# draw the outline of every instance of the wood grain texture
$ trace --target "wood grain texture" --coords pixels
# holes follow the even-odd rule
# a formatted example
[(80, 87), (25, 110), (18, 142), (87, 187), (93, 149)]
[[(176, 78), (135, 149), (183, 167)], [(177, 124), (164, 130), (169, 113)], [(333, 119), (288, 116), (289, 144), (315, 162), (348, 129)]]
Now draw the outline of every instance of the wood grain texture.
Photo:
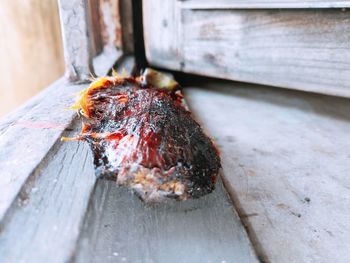
[(93, 51), (92, 45), (93, 41), (90, 27), (88, 6), (85, 0), (59, 0), (59, 5), (61, 26), (63, 41), (64, 53), (66, 68), (66, 75), (69, 80), (77, 82), (80, 81), (85, 81), (94, 73), (92, 65)]
[[(65, 79), (61, 79), (30, 101), (16, 112), (9, 114), (0, 125), (0, 164), (2, 168), (0, 174), (0, 262), (69, 262), (74, 252), (96, 178), (94, 172), (92, 157), (87, 144), (76, 142), (69, 142), (63, 143), (58, 140), (62, 136), (73, 136), (79, 129), (81, 120), (73, 119), (78, 115), (73, 111), (64, 110), (73, 102), (76, 93), (86, 86), (70, 85)], [(127, 57), (119, 62), (129, 73), (133, 68), (133, 57)]]
[(288, 9), (293, 8), (293, 9), (316, 8), (346, 8), (350, 7), (350, 1), (346, 0), (335, 0), (331, 1), (317, 0), (305, 0), (301, 1), (295, 0), (250, 0), (251, 1), (243, 0), (209, 0), (204, 1), (200, 0), (185, 0), (181, 6), (182, 8), (195, 9), (261, 9), (277, 8), (280, 9)]
[(133, 26), (133, 20), (132, 5), (132, 1), (126, 0), (120, 0), (120, 11), (121, 19), (122, 39), (122, 46), (124, 54), (132, 54), (134, 51), (134, 47)]
[(82, 89), (84, 86), (74, 86), (70, 85), (63, 80), (61, 80), (47, 90), (45, 92), (42, 100), (35, 101), (34, 105), (24, 109), (12, 117), (7, 127), (3, 131), (0, 137), (0, 164), (1, 168), (0, 189), (1, 194), (0, 199), (0, 222), (18, 194), (29, 176), (46, 155), (49, 150), (60, 137), (63, 131), (70, 123), (75, 115), (74, 111), (64, 110), (74, 102), (74, 93)]
[(350, 104), (348, 99), (344, 99), (312, 94), (274, 89), (266, 87), (225, 82), (207, 82), (194, 83), (186, 90), (185, 95), (192, 110), (205, 128), (214, 136), (221, 152), (224, 177), (239, 213), (255, 242), (255, 247), (259, 248), (259, 255), (265, 255), (266, 261), (275, 262), (348, 262), (350, 247), (350, 182), (349, 178), (350, 162)]
[[(89, 198), (95, 184), (95, 174), (93, 164), (92, 155), (87, 144), (80, 142), (71, 142), (67, 143), (57, 142), (41, 164), (35, 170), (1, 225), (2, 229), (0, 236), (0, 262), (14, 263), (21, 262), (68, 262), (72, 256), (88, 204)], [(80, 128), (80, 121), (77, 120), (73, 132), (66, 132), (64, 136), (73, 136)]]
[(218, 182), (217, 189), (211, 194), (197, 200), (192, 200), (184, 202), (171, 202), (154, 206), (145, 204), (134, 195), (125, 189), (116, 187), (114, 182), (108, 181), (99, 181), (92, 199), (76, 256), (74, 262), (204, 262), (258, 262), (251, 247), (248, 239), (240, 221), (233, 209), (226, 192), (223, 187), (221, 181)]
[(175, 1), (150, 0), (143, 3), (143, 14), (144, 36), (145, 50), (147, 58), (149, 61), (159, 66), (168, 67), (176, 69), (180, 69), (182, 64), (182, 55), (181, 50), (182, 42), (178, 41), (180, 26), (180, 17), (179, 2)]
[(350, 32), (350, 12), (334, 11), (213, 11), (184, 12), (184, 31), (183, 40), (185, 44), (183, 51), (186, 59), (184, 71), (194, 72), (224, 78), (231, 78), (236, 80), (318, 92), (350, 97), (350, 35), (343, 32)]
[[(153, 37), (145, 38), (146, 47), (158, 42), (154, 49), (148, 48), (146, 53), (150, 64), (176, 70), (221, 78), (316, 92), (346, 97), (350, 97), (350, 51), (350, 12), (339, 10), (232, 10), (191, 10), (178, 8), (180, 13), (178, 21), (172, 22), (166, 27), (161, 26), (163, 20), (145, 16), (145, 37), (149, 34)], [(164, 35), (174, 35), (177, 56), (165, 57), (174, 50), (173, 44), (156, 40)], [(173, 30), (174, 24), (180, 24), (181, 29)], [(151, 33), (153, 27), (158, 28)]]
[(89, 29), (89, 33), (91, 36), (91, 52), (94, 57), (103, 51), (103, 41), (101, 32), (100, 19), (100, 1), (98, 0), (90, 0), (88, 1), (87, 2), (87, 9), (89, 16), (90, 19), (88, 21)]
[(115, 48), (122, 49), (122, 31), (121, 22), (120, 5), (121, 5), (119, 0), (99, 0), (99, 10), (100, 16), (99, 14), (100, 20), (99, 22), (100, 26), (100, 30), (102, 38), (103, 44), (104, 49), (117, 49)]
[(41, 102), (47, 97), (54, 96), (55, 92), (56, 94), (58, 89), (65, 86), (67, 81), (63, 78), (60, 78), (45, 89), (28, 100), (15, 110), (2, 117), (0, 123), (0, 138), (5, 131), (13, 126), (17, 120), (28, 113)]
[[(20, 191), (27, 181), (29, 176), (32, 175), (36, 168), (46, 156), (48, 152), (61, 136), (63, 131), (67, 128), (76, 116), (75, 111), (65, 109), (74, 103), (76, 93), (86, 87), (86, 85), (73, 85), (69, 83), (64, 79), (61, 79), (33, 98), (20, 108), (3, 119), (0, 123), (0, 164), (2, 168), (0, 175), (0, 214), (0, 223), (18, 195)], [(128, 56), (125, 60), (121, 59), (120, 63), (125, 68), (127, 72), (131, 72), (133, 68), (133, 58)], [(104, 64), (108, 63), (101, 60), (100, 63)], [(110, 70), (107, 68), (105, 74)]]

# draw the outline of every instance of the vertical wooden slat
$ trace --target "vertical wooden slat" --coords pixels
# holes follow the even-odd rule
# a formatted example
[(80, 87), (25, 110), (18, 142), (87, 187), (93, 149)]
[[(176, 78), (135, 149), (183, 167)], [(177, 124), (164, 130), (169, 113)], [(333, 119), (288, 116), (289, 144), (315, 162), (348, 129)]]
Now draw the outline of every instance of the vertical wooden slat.
[(86, 0), (59, 0), (59, 6), (63, 39), (64, 52), (66, 67), (66, 75), (70, 81), (83, 81), (87, 80), (91, 73), (93, 75), (92, 61), (91, 38), (91, 34), (89, 34), (89, 29), (88, 14)]
[(103, 46), (104, 49), (116, 49), (114, 48), (122, 49), (122, 30), (121, 25), (120, 4), (120, 0), (99, 0), (99, 8), (100, 28)]
[(89, 1), (88, 2), (88, 10), (90, 19), (89, 20), (90, 34), (92, 35), (91, 40), (91, 48), (93, 56), (95, 56), (99, 54), (103, 49), (103, 45), (101, 33), (100, 22), (100, 15), (99, 11), (100, 5), (100, 1), (98, 0), (91, 0)]
[(195, 10), (184, 9), (182, 4), (175, 5), (172, 1), (149, 0), (144, 3), (144, 24), (146, 55), (150, 65), (202, 75), (244, 82), (248, 82), (346, 97), (350, 98), (350, 70), (349, 61), (350, 55), (349, 12), (345, 9), (305, 9), (261, 10), (229, 9), (219, 10), (214, 8), (210, 9), (200, 9), (200, 3)]
[(147, 58), (149, 62), (161, 67), (167, 67), (172, 69), (179, 70), (183, 68), (182, 51), (181, 45), (182, 39), (179, 39), (179, 26), (181, 26), (181, 11), (179, 7), (179, 3), (176, 1), (149, 0), (143, 3), (143, 16), (145, 48)]
[(129, 54), (133, 53), (134, 49), (133, 25), (133, 23), (132, 1), (128, 0), (120, 0), (120, 13), (121, 17), (122, 35), (122, 43), (123, 51), (125, 54)]

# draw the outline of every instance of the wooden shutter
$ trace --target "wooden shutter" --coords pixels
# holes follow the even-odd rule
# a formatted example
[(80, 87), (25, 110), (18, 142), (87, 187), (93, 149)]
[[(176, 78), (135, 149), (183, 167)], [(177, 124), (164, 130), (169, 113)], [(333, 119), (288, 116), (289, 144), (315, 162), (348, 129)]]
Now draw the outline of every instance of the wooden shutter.
[(205, 1), (194, 0), (182, 1), (174, 1), (150, 0), (144, 2), (143, 10), (145, 46), (147, 59), (153, 65), (186, 72), (234, 80), (316, 92), (346, 97), (350, 97), (350, 12), (345, 8), (350, 6), (350, 1), (317, 1), (313, 0), (303, 1), (270, 1), (266, 0), (254, 1), (213, 0)]

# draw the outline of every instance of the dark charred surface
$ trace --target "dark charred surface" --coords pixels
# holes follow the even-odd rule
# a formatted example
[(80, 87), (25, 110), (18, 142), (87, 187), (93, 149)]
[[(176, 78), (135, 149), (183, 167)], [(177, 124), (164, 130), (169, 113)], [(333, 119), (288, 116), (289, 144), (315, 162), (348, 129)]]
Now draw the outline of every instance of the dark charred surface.
[(143, 200), (159, 201), (167, 197), (179, 199), (197, 198), (213, 191), (220, 166), (220, 159), (217, 151), (211, 140), (204, 134), (198, 123), (193, 120), (190, 113), (182, 105), (182, 96), (180, 92), (169, 91), (141, 85), (134, 78), (124, 78), (117, 81), (104, 81), (102, 85), (88, 90), (86, 99), (88, 107), (85, 107), (86, 120), (80, 138), (89, 142), (95, 156), (95, 166), (100, 176), (116, 179), (118, 185), (125, 185), (135, 190)]

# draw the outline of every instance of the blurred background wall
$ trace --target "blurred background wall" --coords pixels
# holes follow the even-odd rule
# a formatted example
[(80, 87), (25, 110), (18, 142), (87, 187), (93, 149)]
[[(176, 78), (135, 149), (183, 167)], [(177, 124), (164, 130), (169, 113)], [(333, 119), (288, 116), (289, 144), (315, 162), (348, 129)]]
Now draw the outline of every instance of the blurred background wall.
[(64, 69), (63, 53), (61, 40), (57, 0), (1, 0), (0, 3), (0, 118), (8, 112), (12, 110), (58, 78), (63, 75)]

